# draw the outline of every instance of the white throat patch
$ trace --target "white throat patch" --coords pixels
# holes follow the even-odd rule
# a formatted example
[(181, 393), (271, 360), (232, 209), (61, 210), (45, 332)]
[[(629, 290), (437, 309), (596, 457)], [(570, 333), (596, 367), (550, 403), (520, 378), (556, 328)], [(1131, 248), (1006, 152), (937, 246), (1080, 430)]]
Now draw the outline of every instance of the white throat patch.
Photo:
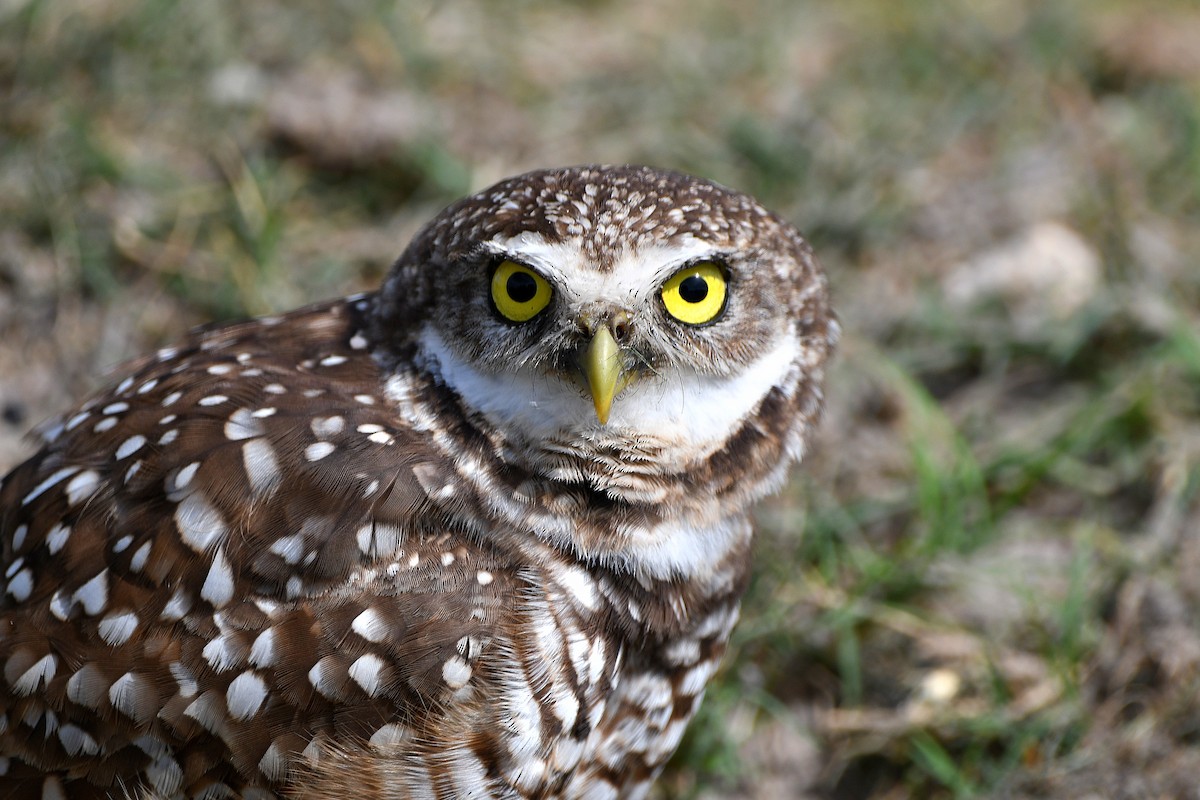
[(758, 406), (772, 388), (782, 384), (797, 355), (797, 339), (790, 330), (738, 374), (723, 376), (677, 371), (667, 376), (646, 375), (625, 388), (615, 399), (607, 426), (597, 421), (592, 401), (579, 387), (552, 376), (524, 368), (497, 374), (483, 372), (461, 358), (431, 325), (427, 325), (418, 337), (423, 355), (439, 365), (442, 380), (462, 397), (465, 404), (502, 430), (519, 432), (529, 442), (578, 439), (593, 442), (616, 438), (639, 442), (659, 450), (666, 469), (682, 469), (718, 450)]

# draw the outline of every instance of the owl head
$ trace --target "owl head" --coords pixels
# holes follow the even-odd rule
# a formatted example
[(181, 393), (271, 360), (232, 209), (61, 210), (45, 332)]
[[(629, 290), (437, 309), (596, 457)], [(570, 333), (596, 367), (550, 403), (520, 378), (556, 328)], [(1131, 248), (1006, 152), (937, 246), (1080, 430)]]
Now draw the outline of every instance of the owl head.
[(415, 363), (458, 396), (466, 411), (505, 437), (513, 457), (565, 479), (581, 479), (616, 494), (635, 485), (637, 474), (680, 475), (710, 462), (737, 443), (769, 437), (775, 445), (764, 461), (788, 461), (800, 455), (805, 429), (817, 411), (822, 366), (837, 334), (823, 273), (800, 233), (748, 196), (704, 180), (654, 168), (585, 166), (537, 171), (507, 180), (450, 206), (421, 231), (396, 264), (380, 296), (378, 333), (401, 363)]

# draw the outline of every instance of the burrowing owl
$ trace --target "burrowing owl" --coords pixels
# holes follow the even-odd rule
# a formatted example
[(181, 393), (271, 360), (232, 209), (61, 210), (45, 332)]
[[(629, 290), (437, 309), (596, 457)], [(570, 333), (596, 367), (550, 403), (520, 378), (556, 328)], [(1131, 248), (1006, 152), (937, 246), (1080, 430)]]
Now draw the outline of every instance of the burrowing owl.
[(698, 179), (648, 168), (581, 167), (527, 173), (455, 203), (423, 229), (394, 266), (380, 291), (205, 331), (130, 366), (125, 378), (42, 430), (42, 448), (0, 486), (4, 592), (0, 613), (0, 773), (5, 797), (187, 797), (590, 798), (641, 797), (677, 745), (725, 646), (747, 578), (751, 504), (780, 484), (819, 414), (824, 363), (837, 335), (822, 273), (801, 235), (749, 197)]

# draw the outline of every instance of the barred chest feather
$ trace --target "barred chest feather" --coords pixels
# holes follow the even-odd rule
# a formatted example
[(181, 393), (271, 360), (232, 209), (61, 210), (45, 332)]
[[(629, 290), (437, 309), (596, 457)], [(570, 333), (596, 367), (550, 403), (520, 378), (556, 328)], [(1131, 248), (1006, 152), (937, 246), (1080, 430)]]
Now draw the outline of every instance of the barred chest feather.
[[(394, 727), (375, 735), (370, 752), (324, 751), (316, 757), (297, 797), (330, 797), (352, 791), (363, 797), (464, 798), (642, 798), (677, 745), (702, 699), (704, 687), (715, 670), (736, 615), (736, 601), (715, 606), (684, 634), (646, 647), (622, 637), (604, 618), (615, 613), (628, 614), (633, 600), (569, 567), (544, 576), (546, 592), (529, 592), (512, 633), (499, 631), (465, 660), (471, 683), (455, 690), (462, 705), (448, 714), (458, 729), (434, 748), (414, 747), (414, 731)], [(455, 662), (452, 684), (467, 673)]]

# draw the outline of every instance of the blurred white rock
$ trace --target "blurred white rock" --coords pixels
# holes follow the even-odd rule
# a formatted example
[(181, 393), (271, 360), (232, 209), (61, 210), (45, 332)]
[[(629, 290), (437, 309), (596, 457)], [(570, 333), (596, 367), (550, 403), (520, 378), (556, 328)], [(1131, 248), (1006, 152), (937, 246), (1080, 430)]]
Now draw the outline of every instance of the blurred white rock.
[(943, 287), (946, 299), (951, 305), (966, 310), (990, 300), (999, 300), (1008, 307), (1019, 333), (1028, 334), (1045, 325), (1068, 318), (1088, 303), (1101, 285), (1101, 261), (1094, 247), (1073, 229), (1056, 222), (1042, 222), (1032, 226), (1013, 239), (955, 267), (944, 279)]
[(244, 108), (259, 105), (268, 88), (268, 79), (257, 65), (245, 62), (234, 62), (223, 66), (212, 73), (209, 78), (208, 92), (211, 100), (218, 105)]

